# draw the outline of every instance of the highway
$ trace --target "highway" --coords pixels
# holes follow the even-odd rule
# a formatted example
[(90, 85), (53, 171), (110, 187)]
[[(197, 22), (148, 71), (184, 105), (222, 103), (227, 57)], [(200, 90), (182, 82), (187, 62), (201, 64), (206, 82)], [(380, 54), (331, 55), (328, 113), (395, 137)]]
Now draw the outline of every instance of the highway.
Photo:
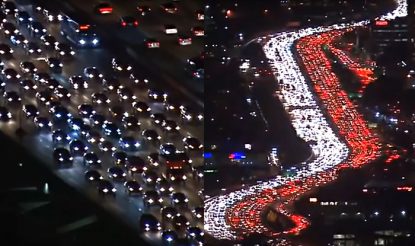
[[(45, 164), (52, 169), (55, 174), (110, 212), (141, 233), (143, 228), (139, 228), (139, 220), (142, 213), (151, 213), (160, 219), (160, 207), (146, 208), (143, 204), (142, 196), (132, 197), (128, 196), (122, 182), (113, 182), (117, 190), (115, 198), (98, 196), (97, 187), (86, 180), (84, 174), (87, 169), (83, 162), (83, 157), (75, 157), (73, 166), (69, 168), (58, 168), (54, 163), (52, 156), (54, 147), (51, 131), (39, 131), (31, 119), (26, 119), (22, 110), (22, 105), (30, 103), (37, 106), (41, 116), (52, 118), (48, 108), (35, 99), (35, 92), (45, 89), (45, 85), (37, 83), (37, 88), (32, 92), (24, 91), (18, 83), (14, 83), (6, 80), (6, 91), (17, 91), (22, 99), (21, 104), (13, 105), (2, 100), (2, 105), (8, 107), (13, 116), (12, 121), (5, 123), (0, 123), (0, 129), (31, 152)], [(72, 95), (69, 100), (60, 102), (74, 116), (78, 115), (78, 105), (85, 104), (91, 104), (91, 95), (96, 92), (101, 92), (107, 95), (111, 102), (110, 106), (118, 106), (129, 112), (135, 112), (130, 103), (120, 100), (117, 94), (104, 89), (101, 84), (90, 81), (88, 89), (76, 90), (69, 84), (68, 77), (75, 75), (81, 75), (84, 68), (90, 66), (95, 66), (107, 76), (112, 75), (111, 58), (119, 56), (115, 50), (103, 46), (97, 49), (75, 49), (76, 55), (72, 58), (64, 59), (62, 73), (57, 73), (50, 71), (44, 58), (57, 56), (54, 51), (43, 49), (41, 55), (35, 56), (27, 54), (22, 47), (15, 47), (6, 36), (1, 35), (0, 42), (9, 44), (14, 50), (13, 57), (9, 59), (2, 57), (6, 68), (13, 68), (20, 72), (19, 63), (23, 61), (30, 61), (34, 63), (39, 71), (48, 73), (60, 82), (60, 86), (67, 88)], [(128, 79), (120, 77), (122, 85), (133, 89), (136, 100), (145, 102), (151, 107), (151, 113), (164, 113), (168, 119), (174, 120), (181, 128), (178, 133), (169, 133), (154, 124), (149, 117), (139, 117), (141, 131), (133, 131), (121, 130), (124, 134), (133, 135), (139, 139), (141, 146), (137, 151), (126, 151), (130, 155), (137, 155), (146, 160), (149, 153), (158, 152), (160, 144), (172, 142), (180, 150), (185, 150), (182, 140), (185, 137), (192, 136), (198, 138), (203, 144), (203, 122), (197, 123), (186, 123), (177, 112), (167, 112), (164, 103), (150, 101), (147, 95), (147, 88), (136, 88)], [(203, 223), (191, 212), (192, 208), (203, 206), (203, 200), (200, 192), (203, 188), (203, 181), (196, 177), (194, 172), (188, 172), (185, 184), (171, 183), (176, 192), (183, 192), (189, 199), (188, 207), (178, 211), (186, 216), (193, 226), (203, 227)], [(52, 35), (60, 42), (68, 43), (61, 35), (59, 23), (49, 23), (38, 15), (33, 13), (31, 4), (18, 5), (20, 10), (26, 10), (46, 27), (47, 33)], [(153, 77), (138, 67), (133, 68), (150, 79), (149, 87), (163, 88), (169, 95), (173, 94), (183, 102), (191, 105), (197, 103), (187, 97), (179, 90), (171, 91), (174, 87), (163, 86), (163, 79), (153, 83)], [(102, 162), (102, 167), (98, 170), (105, 179), (109, 179), (106, 170), (113, 165), (114, 161), (110, 154), (101, 150), (97, 144), (87, 143), (89, 150), (97, 154)], [(160, 143), (148, 143), (140, 136), (143, 129), (154, 129), (161, 137)], [(106, 106), (95, 105), (94, 109), (108, 120), (117, 122)], [(32, 37), (24, 26), (19, 27), (13, 17), (8, 17), (8, 21), (15, 24), (23, 35), (30, 41), (39, 42), (39, 38)], [(203, 165), (203, 159), (200, 152), (189, 153), (194, 168)], [(142, 233), (143, 237), (152, 243), (160, 245), (160, 233)], [(137, 179), (146, 190), (151, 189), (138, 174), (133, 175), (128, 173), (127, 179)], [(20, 138), (15, 134), (20, 124), (24, 130), (26, 134)], [(74, 131), (67, 132), (72, 139), (84, 138)], [(163, 163), (156, 171), (160, 178), (165, 172), (165, 168)], [(172, 202), (168, 196), (163, 196), (163, 206), (167, 206)], [(120, 147), (118, 142), (106, 137), (119, 151)], [(23, 78), (31, 78), (29, 74), (20, 73)], [(51, 130), (59, 129), (55, 124)], [(172, 227), (168, 225), (164, 229)]]
[[(312, 192), (315, 187), (327, 184), (336, 179), (339, 170), (343, 168), (358, 168), (376, 159), (380, 154), (380, 142), (375, 134), (371, 132), (362, 116), (341, 88), (338, 78), (331, 70), (330, 63), (322, 50), (322, 45), (330, 43), (344, 32), (358, 26), (367, 25), (369, 21), (356, 22), (302, 29), (297, 31), (285, 32), (258, 38), (257, 42), (261, 44), (280, 87), (278, 94), (292, 121), (293, 126), (299, 137), (310, 143), (315, 157), (294, 170), (293, 176), (279, 176), (270, 180), (266, 180), (259, 184), (242, 188), (238, 190), (210, 197), (205, 200), (205, 231), (217, 239), (239, 240), (253, 233), (260, 233), (273, 239), (268, 243), (287, 243), (283, 238), (288, 235), (296, 235), (309, 226), (310, 222), (307, 218), (296, 214), (293, 210), (293, 202), (305, 193)], [(278, 232), (273, 231), (263, 223), (261, 215), (264, 208), (273, 203), (275, 209), (289, 218), (295, 226)], [(406, 9), (407, 5), (405, 0), (398, 0), (396, 9), (380, 17), (382, 19), (392, 19), (407, 15)]]

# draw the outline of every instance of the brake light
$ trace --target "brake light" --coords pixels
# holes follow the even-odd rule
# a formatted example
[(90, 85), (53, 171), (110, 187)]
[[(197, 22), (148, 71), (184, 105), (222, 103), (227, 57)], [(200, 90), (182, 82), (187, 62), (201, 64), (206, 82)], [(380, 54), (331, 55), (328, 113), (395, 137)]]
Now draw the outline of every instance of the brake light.
[(134, 21), (134, 25), (137, 26), (138, 26), (138, 21)]
[(112, 9), (113, 11), (112, 7), (104, 7), (106, 8), (102, 8), (98, 9), (101, 11), (99, 12), (103, 14), (112, 13)]
[(122, 24), (122, 26), (126, 26), (127, 24), (127, 23), (123, 21)]
[(90, 27), (90, 25), (80, 25), (79, 28), (81, 30), (88, 30)]

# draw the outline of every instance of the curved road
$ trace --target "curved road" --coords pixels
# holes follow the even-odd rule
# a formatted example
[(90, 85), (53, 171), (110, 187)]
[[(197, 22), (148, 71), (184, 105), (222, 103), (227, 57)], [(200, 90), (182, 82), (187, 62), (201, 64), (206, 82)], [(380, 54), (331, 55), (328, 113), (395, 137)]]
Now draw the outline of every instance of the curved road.
[[(341, 87), (338, 79), (331, 69), (330, 63), (322, 49), (322, 44), (328, 44), (344, 32), (358, 26), (368, 25), (369, 21), (363, 21), (356, 23), (346, 23), (324, 27), (310, 28), (264, 37), (258, 40), (263, 42), (263, 48), (276, 77), (280, 84), (282, 101), (292, 119), (292, 123), (298, 135), (306, 141), (314, 143), (311, 146), (315, 154), (315, 158), (306, 163), (291, 177), (284, 177), (280, 176), (262, 183), (225, 194), (205, 199), (205, 229), (209, 234), (218, 239), (240, 239), (250, 233), (260, 233), (270, 236), (279, 236), (283, 234), (297, 234), (311, 223), (306, 218), (293, 214), (291, 210), (292, 202), (305, 193), (310, 191), (317, 186), (323, 185), (336, 179), (338, 170), (347, 167), (357, 168), (376, 159), (379, 155), (379, 140), (369, 129), (361, 114), (360, 115)], [(295, 226), (289, 230), (281, 233), (273, 232), (261, 222), (261, 213), (265, 207), (271, 203), (280, 212), (286, 215), (291, 219)], [(378, 18), (391, 19), (407, 15), (407, 5), (406, 0), (397, 0), (397, 9)], [(293, 45), (307, 74), (307, 80), (300, 67), (293, 53)], [(311, 86), (305, 81), (310, 80)]]

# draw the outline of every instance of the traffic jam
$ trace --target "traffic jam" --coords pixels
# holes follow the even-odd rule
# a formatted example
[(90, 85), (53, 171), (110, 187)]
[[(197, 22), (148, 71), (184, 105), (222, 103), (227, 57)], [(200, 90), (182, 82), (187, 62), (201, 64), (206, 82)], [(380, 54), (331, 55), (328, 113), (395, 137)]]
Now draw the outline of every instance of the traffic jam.
[[(64, 12), (54, 16), (42, 6), (20, 6), (11, 1), (2, 1), (0, 16), (0, 87), (3, 98), (0, 107), (0, 130), (20, 142), (38, 158), (45, 161), (49, 167), (61, 177), (92, 196), (100, 204), (112, 211), (126, 210), (121, 214), (151, 241), (155, 238), (171, 243), (178, 239), (200, 244), (203, 239), (203, 139), (194, 136), (203, 131), (203, 112), (169, 97), (169, 93), (132, 65), (114, 56), (106, 61), (108, 69), (89, 64), (79, 53), (94, 56), (94, 50), (81, 50), (82, 46), (93, 48), (100, 45), (101, 39), (93, 32), (93, 25), (81, 22)], [(136, 21), (125, 18), (122, 23), (135, 25)], [(110, 7), (100, 6), (99, 11), (110, 11)]]
[[(336, 179), (341, 168), (358, 168), (373, 161), (379, 157), (381, 145), (379, 139), (369, 128), (363, 117), (342, 89), (338, 78), (332, 70), (330, 61), (323, 50), (324, 45), (329, 45), (347, 30), (358, 26), (367, 25), (368, 21), (354, 23), (303, 29), (293, 32), (285, 32), (257, 39), (262, 45), (279, 85), (278, 95), (286, 111), (290, 116), (292, 123), (297, 135), (309, 143), (313, 153), (313, 158), (297, 167), (290, 168), (292, 175), (282, 176), (220, 195), (211, 197), (205, 200), (205, 231), (217, 239), (227, 239), (234, 240), (241, 239), (252, 233), (260, 233), (279, 241), (284, 235), (296, 235), (312, 223), (306, 218), (296, 214), (293, 210), (293, 202), (306, 192), (312, 191), (315, 187), (324, 185)], [(271, 205), (277, 211), (291, 220), (294, 226), (285, 230), (276, 232), (267, 227), (263, 222), (262, 214), (266, 206)], [(399, 0), (395, 10), (378, 18), (383, 19), (393, 19), (400, 16), (406, 16), (406, 1)]]

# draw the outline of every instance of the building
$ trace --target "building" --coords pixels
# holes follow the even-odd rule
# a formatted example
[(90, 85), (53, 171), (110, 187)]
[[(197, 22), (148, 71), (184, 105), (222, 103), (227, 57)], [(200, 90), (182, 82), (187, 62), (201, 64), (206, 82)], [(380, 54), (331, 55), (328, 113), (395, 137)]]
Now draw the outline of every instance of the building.
[(370, 22), (370, 29), (375, 52), (381, 54), (389, 47), (394, 46), (398, 46), (404, 48), (404, 47), (409, 48), (410, 38), (409, 34), (408, 21), (408, 17), (398, 18), (394, 20), (384, 20), (376, 19)]

